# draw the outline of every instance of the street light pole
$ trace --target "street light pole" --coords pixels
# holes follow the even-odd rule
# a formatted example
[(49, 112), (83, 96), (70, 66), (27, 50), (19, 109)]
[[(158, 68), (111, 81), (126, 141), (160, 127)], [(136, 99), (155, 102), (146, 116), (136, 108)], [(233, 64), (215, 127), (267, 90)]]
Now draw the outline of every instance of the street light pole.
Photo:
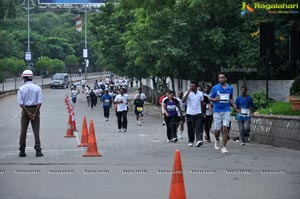
[(88, 56), (87, 41), (87, 11), (88, 13), (87, 8), (87, 3), (84, 4), (85, 8), (84, 10), (85, 16), (85, 46), (83, 52), (83, 57), (85, 61), (85, 81), (87, 78), (87, 72), (88, 62), (89, 64), (88, 60)]
[[(26, 5), (25, 2), (26, 0), (24, 0), (22, 4), (24, 9), (27, 10), (27, 52), (25, 52), (25, 59), (28, 63), (28, 69), (31, 69), (32, 70), (30, 63), (32, 59), (32, 56), (30, 50), (30, 10), (35, 8), (35, 5), (33, 1), (32, 0), (28, 0), (27, 1), (27, 7), (24, 6)], [(32, 7), (30, 7), (30, 1), (31, 1), (32, 5)]]

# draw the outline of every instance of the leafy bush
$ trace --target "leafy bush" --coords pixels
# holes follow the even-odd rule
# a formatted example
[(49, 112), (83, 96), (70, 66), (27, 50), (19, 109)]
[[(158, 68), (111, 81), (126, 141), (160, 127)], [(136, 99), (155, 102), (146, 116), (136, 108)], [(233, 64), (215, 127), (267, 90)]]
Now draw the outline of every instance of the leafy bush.
[(293, 82), (290, 89), (290, 95), (295, 95), (293, 96), (297, 95), (295, 96), (300, 96), (300, 76), (298, 75)]
[(251, 95), (253, 99), (253, 103), (254, 103), (256, 109), (266, 108), (265, 107), (267, 103), (267, 99), (266, 94), (264, 91), (259, 91), (257, 92), (256, 92)]

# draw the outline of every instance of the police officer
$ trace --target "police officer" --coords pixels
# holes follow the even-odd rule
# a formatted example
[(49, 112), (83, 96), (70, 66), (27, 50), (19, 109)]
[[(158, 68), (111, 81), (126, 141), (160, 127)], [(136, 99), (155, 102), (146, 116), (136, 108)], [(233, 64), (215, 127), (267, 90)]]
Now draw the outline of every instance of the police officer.
[(35, 145), (34, 147), (36, 151), (36, 157), (44, 156), (41, 151), (41, 146), (39, 134), (40, 126), (40, 112), (39, 112), (42, 102), (42, 91), (40, 87), (32, 82), (33, 74), (31, 70), (24, 70), (22, 74), (24, 81), (24, 85), (21, 86), (18, 91), (18, 103), (22, 109), (21, 116), (21, 131), (19, 143), (20, 149), (19, 157), (26, 157), (25, 149), (26, 147), (26, 138), (29, 122), (31, 122), (35, 140)]

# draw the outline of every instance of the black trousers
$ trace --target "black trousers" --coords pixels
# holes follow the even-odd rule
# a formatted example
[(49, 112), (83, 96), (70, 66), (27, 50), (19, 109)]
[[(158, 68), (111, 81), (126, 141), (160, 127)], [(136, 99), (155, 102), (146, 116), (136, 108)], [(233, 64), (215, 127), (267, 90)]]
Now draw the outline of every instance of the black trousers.
[(171, 140), (173, 138), (177, 138), (177, 134), (178, 120), (178, 116), (176, 115), (177, 116), (173, 116), (165, 117), (165, 119), (167, 130), (167, 136), (168, 140)]
[(206, 135), (206, 139), (209, 140), (210, 140), (210, 130), (212, 125), (213, 117), (212, 115), (205, 115), (207, 116), (203, 119), (203, 123)]
[(104, 112), (104, 116), (105, 118), (109, 118), (110, 109), (109, 105), (108, 107), (103, 107)]
[[(41, 150), (41, 145), (40, 138), (39, 133), (40, 135), (40, 112), (37, 112), (37, 114), (35, 120), (31, 120), (27, 113), (23, 110), (22, 109), (21, 118), (21, 130), (19, 142), (19, 150), (21, 151), (25, 151), (26, 145), (27, 130), (30, 122), (31, 124), (34, 136), (35, 142), (34, 148), (39, 151)], [(34, 113), (35, 109), (34, 107), (27, 107), (28, 110), (32, 113)]]
[(203, 129), (203, 123), (202, 114), (192, 115), (186, 114), (187, 122), (187, 127), (188, 133), (189, 143), (193, 143), (195, 140), (195, 134), (196, 136), (196, 141), (202, 141)]
[(124, 128), (122, 129), (127, 129), (127, 111), (117, 111), (116, 115), (117, 113), (118, 128), (119, 129)]

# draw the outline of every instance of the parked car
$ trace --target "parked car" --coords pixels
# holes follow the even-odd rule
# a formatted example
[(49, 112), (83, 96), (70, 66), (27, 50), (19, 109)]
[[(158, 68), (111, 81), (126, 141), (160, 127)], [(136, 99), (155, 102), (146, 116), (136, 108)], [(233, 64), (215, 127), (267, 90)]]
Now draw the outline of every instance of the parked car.
[(68, 88), (69, 86), (69, 77), (68, 73), (58, 73), (54, 74), (50, 83), (50, 88)]

